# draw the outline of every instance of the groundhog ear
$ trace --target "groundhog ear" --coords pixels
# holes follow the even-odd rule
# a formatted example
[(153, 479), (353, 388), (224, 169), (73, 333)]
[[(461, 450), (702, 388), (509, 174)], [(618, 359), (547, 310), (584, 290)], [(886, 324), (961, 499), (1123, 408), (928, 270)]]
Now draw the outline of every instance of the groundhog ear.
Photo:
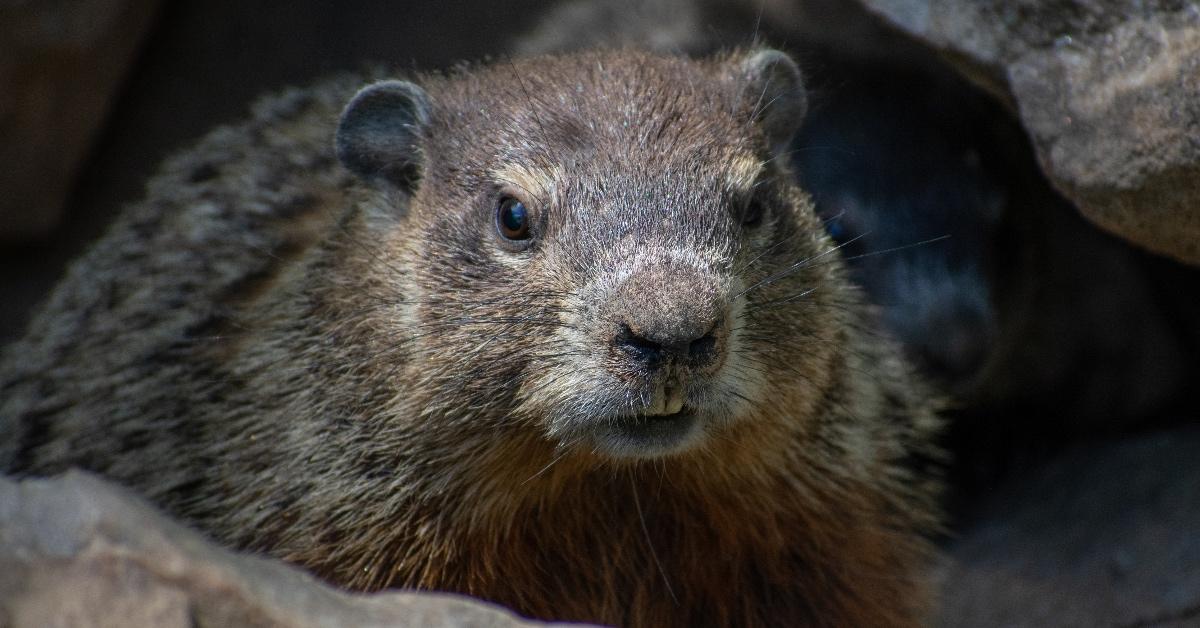
[(412, 83), (392, 80), (375, 83), (360, 90), (348, 103), (341, 115), (336, 134), (335, 145), (338, 158), (345, 167), (366, 181), (388, 185), (410, 193), (415, 189), (423, 167), (422, 138), (429, 121), (429, 100), (425, 91)]
[(801, 73), (795, 62), (786, 54), (777, 50), (767, 49), (757, 51), (742, 60), (741, 69), (745, 82), (744, 97), (753, 108), (753, 117), (762, 127), (772, 150), (777, 154), (786, 150), (790, 142), (803, 120), (807, 109), (807, 97)]

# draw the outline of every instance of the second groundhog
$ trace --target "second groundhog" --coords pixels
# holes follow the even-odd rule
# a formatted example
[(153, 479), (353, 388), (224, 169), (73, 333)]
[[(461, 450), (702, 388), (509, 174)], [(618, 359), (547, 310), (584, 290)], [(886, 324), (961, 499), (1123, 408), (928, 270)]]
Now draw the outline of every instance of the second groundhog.
[(914, 626), (929, 609), (930, 532), (936, 530), (935, 480), (913, 471), (933, 455), (934, 405), (888, 341), (877, 336), (834, 246), (789, 171), (785, 150), (805, 111), (805, 93), (795, 64), (780, 52), (755, 49), (700, 61), (625, 51), (539, 57), (403, 82), (341, 79), (263, 101), (245, 124), (221, 129), (167, 164), (148, 191), (68, 273), (22, 340), (9, 348), (0, 375), (0, 462), (12, 474), (50, 474), (78, 465), (132, 486), (169, 511), (232, 546), (277, 556), (351, 589), (407, 587), (470, 593), (535, 617), (626, 625)]

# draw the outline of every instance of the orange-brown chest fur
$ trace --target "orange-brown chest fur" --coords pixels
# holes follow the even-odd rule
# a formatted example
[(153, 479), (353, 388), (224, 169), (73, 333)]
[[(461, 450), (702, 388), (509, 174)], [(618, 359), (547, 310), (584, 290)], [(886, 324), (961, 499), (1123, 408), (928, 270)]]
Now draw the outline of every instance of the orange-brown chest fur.
[(372, 547), (371, 568), (346, 572), (345, 561), (327, 562), (328, 552), (309, 566), (327, 578), (364, 590), (398, 587), (460, 592), (497, 602), (531, 617), (630, 626), (778, 625), (783, 626), (919, 626), (928, 595), (919, 568), (927, 564), (930, 549), (912, 533), (911, 513), (897, 511), (876, 487), (847, 478), (831, 483), (833, 470), (802, 466), (816, 463), (779, 459), (779, 468), (742, 478), (719, 470), (717, 456), (694, 460), (599, 466), (565, 459), (546, 471), (516, 464), (492, 477), (475, 497), (453, 504), (431, 502), (413, 507), (396, 525), (407, 533)]

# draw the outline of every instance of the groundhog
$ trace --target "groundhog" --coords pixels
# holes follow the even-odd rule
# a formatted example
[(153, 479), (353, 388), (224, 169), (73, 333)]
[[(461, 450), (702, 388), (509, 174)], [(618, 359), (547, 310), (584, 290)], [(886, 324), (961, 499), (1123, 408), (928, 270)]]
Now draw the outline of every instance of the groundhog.
[(219, 129), (168, 162), (146, 192), (69, 271), (22, 338), (7, 350), (0, 376), (0, 461), (10, 474), (52, 474), (77, 465), (129, 485), (175, 515), (232, 547), (273, 555), (350, 589), (410, 588), (460, 592), (497, 602), (532, 617), (626, 625), (914, 626), (926, 617), (937, 510), (936, 402), (882, 335), (787, 163), (788, 142), (804, 116), (806, 97), (797, 65), (781, 52), (754, 48), (697, 60), (626, 50), (542, 56), (397, 81), (351, 75), (265, 99), (247, 122)]

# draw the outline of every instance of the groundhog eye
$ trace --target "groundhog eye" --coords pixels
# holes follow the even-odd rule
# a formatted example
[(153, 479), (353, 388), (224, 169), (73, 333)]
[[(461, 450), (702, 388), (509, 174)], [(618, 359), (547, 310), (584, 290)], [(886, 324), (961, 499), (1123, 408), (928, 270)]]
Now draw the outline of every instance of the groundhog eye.
[(527, 208), (522, 202), (512, 197), (503, 197), (497, 207), (496, 221), (498, 233), (507, 240), (527, 240), (530, 236), (530, 219)]

